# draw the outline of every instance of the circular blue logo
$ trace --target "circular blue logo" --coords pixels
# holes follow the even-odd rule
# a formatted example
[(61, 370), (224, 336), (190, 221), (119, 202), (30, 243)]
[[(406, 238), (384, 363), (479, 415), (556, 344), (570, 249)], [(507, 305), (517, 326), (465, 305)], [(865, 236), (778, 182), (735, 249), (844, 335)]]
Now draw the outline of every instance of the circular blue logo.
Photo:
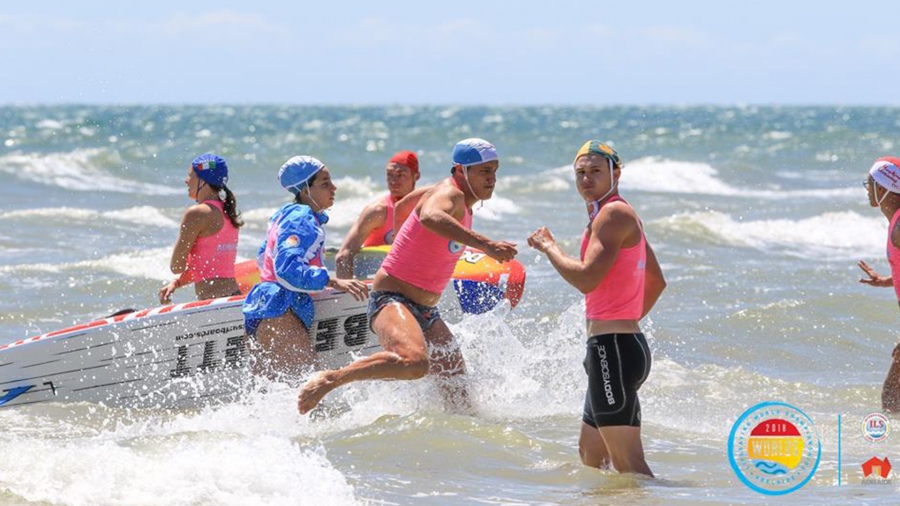
[(814, 476), (821, 458), (821, 442), (817, 431), (811, 419), (801, 410), (789, 404), (780, 402), (763, 402), (748, 409), (735, 422), (728, 439), (728, 453), (731, 466), (737, 477), (749, 488), (766, 495), (784, 495), (800, 489)]
[(891, 427), (889, 419), (885, 415), (875, 412), (867, 415), (863, 420), (861, 428), (862, 434), (865, 439), (870, 442), (880, 442), (887, 439), (891, 431)]
[(458, 253), (464, 248), (463, 244), (453, 240), (451, 240), (448, 244), (448, 248), (451, 253), (454, 254)]

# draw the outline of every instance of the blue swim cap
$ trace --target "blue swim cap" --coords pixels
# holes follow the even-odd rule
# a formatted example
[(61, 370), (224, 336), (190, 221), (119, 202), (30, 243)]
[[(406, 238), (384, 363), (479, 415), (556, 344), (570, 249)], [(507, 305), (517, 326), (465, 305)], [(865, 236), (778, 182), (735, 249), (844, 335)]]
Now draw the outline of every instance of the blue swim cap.
[(484, 139), (476, 138), (469, 138), (458, 142), (454, 147), (452, 157), (454, 164), (459, 164), (465, 167), (487, 162), (498, 160), (498, 156), (494, 145)]
[(214, 154), (208, 153), (196, 157), (192, 162), (192, 168), (197, 174), (200, 179), (212, 186), (221, 188), (228, 182), (228, 169), (226, 161), (222, 158)]
[(295, 156), (286, 161), (277, 174), (280, 184), (294, 195), (298, 194), (302, 185), (306, 183), (319, 171), (325, 167), (324, 163), (313, 157), (304, 155), (302, 156)]

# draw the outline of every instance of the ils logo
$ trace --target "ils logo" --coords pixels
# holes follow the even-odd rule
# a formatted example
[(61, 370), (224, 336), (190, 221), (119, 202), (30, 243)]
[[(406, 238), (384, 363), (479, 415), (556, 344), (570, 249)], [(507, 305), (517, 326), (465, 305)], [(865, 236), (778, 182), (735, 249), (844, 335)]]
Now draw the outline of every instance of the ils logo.
[(449, 251), (453, 254), (459, 253), (464, 247), (464, 245), (463, 244), (453, 240), (452, 240), (448, 242), (448, 247)]
[(891, 484), (890, 473), (892, 467), (887, 457), (880, 459), (873, 457), (862, 464), (862, 470), (864, 475), (863, 484)]
[(734, 424), (728, 440), (729, 461), (737, 477), (750, 488), (763, 494), (772, 495), (788, 494), (804, 486), (814, 475), (819, 464), (821, 453), (821, 443), (813, 422), (804, 412), (789, 404), (778, 402), (764, 402), (752, 407), (743, 413)]
[(861, 428), (862, 434), (867, 441), (875, 443), (886, 440), (890, 434), (891, 430), (890, 422), (886, 416), (880, 413), (871, 413), (863, 419)]

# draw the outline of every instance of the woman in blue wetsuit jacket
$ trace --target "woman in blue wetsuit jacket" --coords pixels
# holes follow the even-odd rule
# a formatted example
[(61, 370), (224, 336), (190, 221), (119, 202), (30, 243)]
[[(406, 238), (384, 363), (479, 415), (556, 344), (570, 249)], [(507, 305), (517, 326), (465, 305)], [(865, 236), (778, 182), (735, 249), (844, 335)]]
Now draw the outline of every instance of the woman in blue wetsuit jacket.
[(313, 300), (308, 293), (322, 291), (327, 287), (351, 293), (358, 301), (368, 297), (367, 285), (357, 280), (339, 279), (331, 276), (322, 263), (325, 241), (324, 225), (329, 221), (325, 210), (333, 205), (337, 188), (333, 183), (328, 168), (318, 159), (308, 156), (295, 156), (287, 161), (278, 172), (278, 178), (282, 186), (294, 195), (294, 200), (278, 209), (270, 219), (267, 237), (259, 249), (258, 260), (261, 282), (248, 293), (243, 308), (246, 332), (252, 339), (253, 371), (275, 380), (295, 380), (304, 368), (315, 365), (315, 351), (309, 338), (309, 329), (314, 317)]

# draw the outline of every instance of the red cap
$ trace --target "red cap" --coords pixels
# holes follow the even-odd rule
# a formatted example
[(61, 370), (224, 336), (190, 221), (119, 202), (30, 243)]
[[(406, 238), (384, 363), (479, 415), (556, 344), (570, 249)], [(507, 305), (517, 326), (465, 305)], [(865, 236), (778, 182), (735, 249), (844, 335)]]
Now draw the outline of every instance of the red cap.
[(391, 162), (406, 166), (410, 169), (413, 174), (418, 173), (419, 170), (418, 165), (418, 160), (416, 154), (411, 151), (399, 151), (392, 156), (389, 160), (389, 164)]

